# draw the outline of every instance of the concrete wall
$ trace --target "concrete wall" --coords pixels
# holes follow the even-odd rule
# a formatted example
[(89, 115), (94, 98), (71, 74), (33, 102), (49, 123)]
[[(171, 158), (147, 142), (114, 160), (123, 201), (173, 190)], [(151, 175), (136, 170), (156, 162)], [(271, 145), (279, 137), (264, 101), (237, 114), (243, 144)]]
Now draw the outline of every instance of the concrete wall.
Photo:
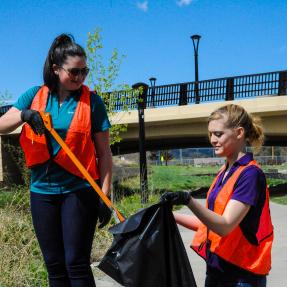
[(15, 158), (18, 158), (18, 153), (8, 148), (8, 144), (14, 147), (15, 148), (19, 147), (18, 135), (17, 137), (13, 136), (2, 136), (1, 139), (1, 153), (0, 170), (1, 172), (0, 181), (5, 184), (21, 184), (23, 183), (23, 179), (21, 173), (21, 169), (18, 164), (15, 160)]
[(0, 180), (2, 183), (3, 179), (3, 169), (2, 154), (2, 139), (0, 136)]

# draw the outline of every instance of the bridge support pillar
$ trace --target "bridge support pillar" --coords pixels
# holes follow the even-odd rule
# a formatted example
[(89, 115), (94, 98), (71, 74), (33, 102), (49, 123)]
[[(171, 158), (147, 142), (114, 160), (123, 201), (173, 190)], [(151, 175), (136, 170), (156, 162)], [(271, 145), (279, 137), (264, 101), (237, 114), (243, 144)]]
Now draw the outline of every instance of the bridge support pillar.
[(181, 84), (180, 87), (179, 105), (186, 105), (188, 104), (187, 91), (187, 84)]
[(0, 182), (3, 182), (3, 168), (2, 153), (2, 138), (0, 135)]
[(234, 78), (227, 78), (226, 87), (226, 101), (234, 100)]
[(285, 70), (284, 72), (280, 72), (279, 75), (279, 80), (278, 95), (286, 95), (287, 93), (287, 73)]

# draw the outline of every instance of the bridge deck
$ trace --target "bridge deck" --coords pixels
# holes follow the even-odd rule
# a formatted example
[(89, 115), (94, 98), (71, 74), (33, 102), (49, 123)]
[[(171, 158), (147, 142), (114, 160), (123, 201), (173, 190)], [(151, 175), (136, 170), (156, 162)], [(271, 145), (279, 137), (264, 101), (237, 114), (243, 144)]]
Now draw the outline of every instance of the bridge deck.
[[(209, 146), (207, 134), (207, 119), (211, 112), (220, 106), (230, 103), (242, 105), (248, 112), (261, 117), (264, 125), (266, 138), (266, 145), (287, 145), (287, 128), (286, 124), (287, 116), (287, 96), (260, 96), (262, 97), (230, 101), (195, 104), (191, 105), (175, 106), (160, 108), (153, 108), (145, 109), (145, 122), (146, 144), (147, 149), (163, 149), (181, 147), (192, 147)], [(128, 112), (120, 112), (115, 114), (111, 119), (112, 124), (128, 124), (128, 131), (122, 134), (122, 142), (112, 148), (119, 153), (138, 152), (138, 110), (133, 110)], [(18, 135), (21, 129), (19, 128), (10, 134)]]

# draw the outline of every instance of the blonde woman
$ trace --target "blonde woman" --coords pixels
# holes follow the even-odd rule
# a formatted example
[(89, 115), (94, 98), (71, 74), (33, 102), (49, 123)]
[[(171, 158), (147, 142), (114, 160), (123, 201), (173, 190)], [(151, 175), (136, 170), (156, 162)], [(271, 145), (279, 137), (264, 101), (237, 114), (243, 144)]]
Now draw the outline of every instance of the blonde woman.
[(247, 113), (241, 106), (232, 104), (221, 107), (214, 111), (208, 119), (208, 131), (210, 140), (216, 155), (226, 158), (226, 164), (219, 172), (212, 184), (207, 194), (206, 207), (202, 206), (187, 192), (164, 193), (162, 200), (168, 201), (172, 204), (177, 205), (186, 204), (194, 215), (187, 217), (175, 213), (176, 222), (196, 231), (191, 247), (195, 252), (206, 260), (207, 267), (205, 287), (217, 287), (228, 286), (237, 287), (241, 286), (250, 287), (266, 287), (266, 276), (269, 272), (271, 267), (271, 250), (273, 238), (273, 228), (269, 208), (269, 194), (264, 173), (254, 159), (252, 153), (246, 153), (246, 146), (250, 145), (259, 150), (264, 140), (263, 130), (260, 120)]

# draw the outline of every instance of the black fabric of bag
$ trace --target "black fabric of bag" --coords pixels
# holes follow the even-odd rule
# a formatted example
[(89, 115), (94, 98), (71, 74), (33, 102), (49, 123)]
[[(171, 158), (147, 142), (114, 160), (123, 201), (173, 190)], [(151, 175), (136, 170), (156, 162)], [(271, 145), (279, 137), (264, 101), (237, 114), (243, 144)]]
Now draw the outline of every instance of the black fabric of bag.
[(113, 243), (100, 263), (98, 267), (104, 272), (119, 283), (126, 287), (196, 287), (196, 285), (191, 267), (181, 237), (171, 210), (171, 206), (167, 203), (158, 203), (135, 214), (130, 217), (123, 222), (110, 228), (114, 238)]

